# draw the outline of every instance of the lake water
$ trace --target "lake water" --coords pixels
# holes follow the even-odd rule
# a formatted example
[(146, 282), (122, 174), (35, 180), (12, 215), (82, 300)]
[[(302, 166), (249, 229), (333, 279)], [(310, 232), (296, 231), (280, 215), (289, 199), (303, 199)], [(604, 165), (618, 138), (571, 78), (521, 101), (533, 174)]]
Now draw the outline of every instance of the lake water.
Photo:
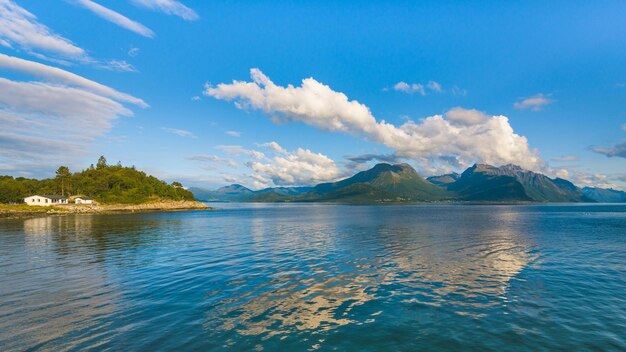
[(222, 210), (207, 212), (154, 213), (115, 215), (88, 215), (0, 221), (0, 349), (4, 351), (38, 350), (57, 351), (73, 350), (152, 351), (164, 350), (325, 351), (435, 350), (516, 351), (626, 350), (626, 205), (531, 205), (527, 206), (431, 205), (356, 206), (324, 204), (221, 204)]

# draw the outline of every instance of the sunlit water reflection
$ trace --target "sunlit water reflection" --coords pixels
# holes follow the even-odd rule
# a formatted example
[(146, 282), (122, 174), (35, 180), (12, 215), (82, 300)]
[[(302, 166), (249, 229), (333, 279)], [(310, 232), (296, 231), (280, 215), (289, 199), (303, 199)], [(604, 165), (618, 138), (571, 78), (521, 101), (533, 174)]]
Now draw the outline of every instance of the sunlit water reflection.
[(452, 350), (626, 350), (626, 206), (604, 205), (469, 206), (451, 205), (353, 206), (325, 204), (256, 204), (224, 205), (221, 211), (116, 215), (52, 217), (0, 222), (0, 345), (3, 350), (272, 350), (404, 350), (427, 349)]

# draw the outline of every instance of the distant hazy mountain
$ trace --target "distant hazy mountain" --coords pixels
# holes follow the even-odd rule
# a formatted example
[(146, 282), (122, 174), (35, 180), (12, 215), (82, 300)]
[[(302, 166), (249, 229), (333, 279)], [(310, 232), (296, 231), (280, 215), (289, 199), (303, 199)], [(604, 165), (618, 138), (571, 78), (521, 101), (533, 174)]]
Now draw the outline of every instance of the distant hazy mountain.
[(254, 191), (240, 185), (233, 185), (210, 191), (194, 188), (190, 189), (198, 200), (208, 201), (241, 202), (341, 202), (364, 203), (415, 201), (473, 201), (506, 202), (589, 202), (597, 201), (608, 202), (626, 201), (626, 193), (619, 191), (587, 188), (583, 191), (570, 182), (561, 178), (552, 179), (544, 175), (529, 171), (514, 165), (506, 165), (499, 167), (483, 164), (477, 164), (467, 169), (460, 175), (456, 173), (430, 177), (426, 180), (407, 164), (392, 165), (383, 163), (346, 179), (331, 183), (323, 183), (313, 187), (278, 187)]
[(211, 191), (199, 188), (193, 187), (189, 189), (194, 195), (197, 200), (207, 202), (230, 202), (247, 201), (250, 197), (254, 195), (255, 192), (239, 184), (234, 184), (228, 186), (222, 187), (216, 190)]
[(499, 167), (483, 164), (476, 164), (462, 173), (460, 178), (447, 186), (448, 190), (457, 194), (457, 198), (461, 200), (480, 201), (522, 201), (545, 202), (588, 202), (593, 200), (584, 195), (581, 190), (568, 181), (561, 179), (551, 179), (547, 176), (523, 169), (515, 165), (506, 165)]
[(226, 186), (213, 191), (200, 188), (193, 187), (189, 189), (194, 195), (197, 200), (208, 202), (246, 202), (250, 201), (261, 202), (272, 202), (285, 200), (292, 196), (302, 194), (310, 191), (313, 187), (286, 187), (268, 188), (256, 191), (251, 190), (244, 186), (237, 184)]
[(585, 187), (581, 190), (586, 196), (598, 202), (607, 203), (619, 203), (626, 202), (626, 192), (612, 189), (608, 189), (593, 187)]
[(432, 176), (427, 178), (427, 182), (428, 181), (436, 185), (443, 186), (447, 186), (447, 185), (456, 181), (460, 178), (461, 175), (455, 172), (454, 173), (446, 174), (438, 176)]

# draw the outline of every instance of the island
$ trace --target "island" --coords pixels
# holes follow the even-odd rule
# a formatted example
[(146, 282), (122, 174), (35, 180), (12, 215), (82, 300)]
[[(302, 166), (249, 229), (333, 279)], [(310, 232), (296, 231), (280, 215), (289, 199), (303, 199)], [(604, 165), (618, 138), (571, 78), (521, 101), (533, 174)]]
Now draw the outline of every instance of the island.
[(214, 209), (194, 199), (194, 195), (179, 182), (173, 182), (169, 184), (131, 166), (123, 166), (119, 163), (110, 166), (102, 155), (95, 164), (81, 171), (73, 173), (65, 166), (60, 166), (53, 178), (40, 179), (6, 176), (0, 176), (0, 218), (17, 218), (50, 215), (118, 213), (129, 212), (198, 210), (209, 210)]

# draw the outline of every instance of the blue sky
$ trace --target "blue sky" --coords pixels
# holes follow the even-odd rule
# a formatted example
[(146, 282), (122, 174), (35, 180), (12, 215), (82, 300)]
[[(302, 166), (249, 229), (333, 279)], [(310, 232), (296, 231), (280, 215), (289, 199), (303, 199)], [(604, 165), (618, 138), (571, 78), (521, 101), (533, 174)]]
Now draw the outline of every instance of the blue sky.
[(102, 154), (110, 161), (136, 166), (162, 178), (210, 188), (236, 182), (255, 188), (278, 185), (299, 185), (335, 180), (382, 161), (408, 162), (425, 175), (462, 170), (476, 161), (497, 164), (514, 163), (549, 175), (567, 178), (580, 185), (626, 188), (626, 18), (625, 1), (523, 1), (466, 3), (457, 1), (356, 2), (302, 1), (285, 2), (137, 0), (120, 1), (91, 0), (0, 0), (0, 173), (17, 176), (50, 177), (58, 165), (65, 164), (75, 171), (87, 167)]

